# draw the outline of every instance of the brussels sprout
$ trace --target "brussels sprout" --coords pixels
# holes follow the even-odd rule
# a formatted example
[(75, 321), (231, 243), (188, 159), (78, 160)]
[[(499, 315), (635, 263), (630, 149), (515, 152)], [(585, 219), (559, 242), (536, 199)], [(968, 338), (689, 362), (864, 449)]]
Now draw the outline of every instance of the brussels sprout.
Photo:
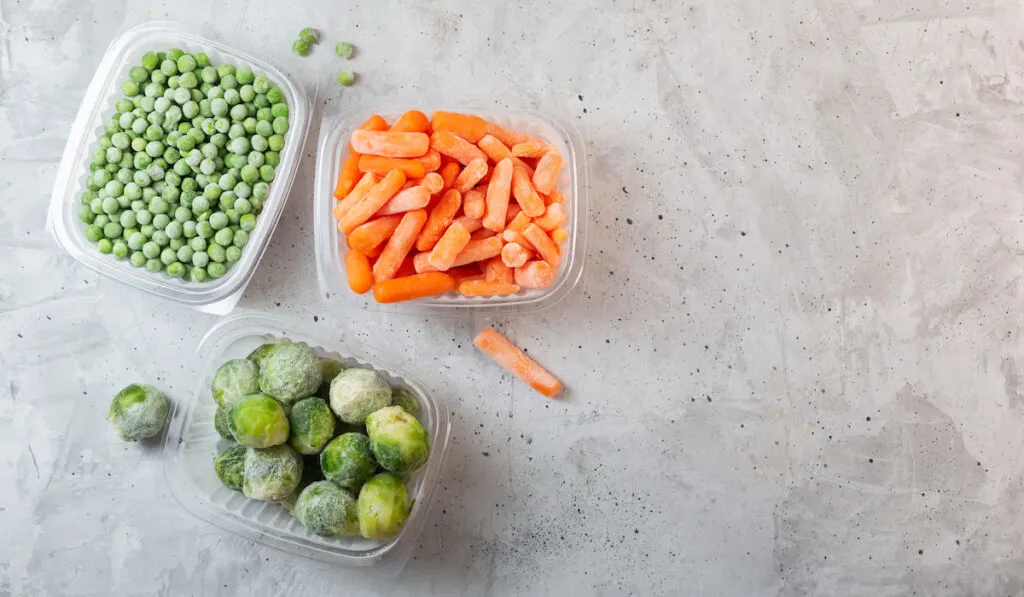
[(229, 415), (228, 417), (229, 408), (222, 407), (218, 406), (215, 413), (214, 425), (217, 432), (221, 438), (234, 442), (235, 439), (230, 430)]
[(408, 502), (407, 490), (401, 478), (391, 473), (381, 473), (370, 478), (361, 488), (357, 502), (357, 508), (360, 534), (367, 539), (384, 539), (397, 535), (405, 523), (411, 510), (411, 506)]
[(263, 449), (248, 448), (245, 455), (242, 491), (246, 497), (267, 501), (281, 500), (293, 493), (300, 483), (303, 471), (303, 461), (300, 455), (286, 444)]
[(339, 373), (331, 383), (330, 392), (330, 405), (335, 414), (344, 422), (352, 424), (364, 424), (367, 416), (372, 412), (391, 405), (391, 390), (385, 379), (377, 373), (371, 370), (359, 368), (350, 368)]
[(374, 456), (383, 468), (396, 473), (411, 473), (420, 467), (427, 459), (429, 452), (429, 442), (426, 432), (416, 419), (399, 406), (392, 406), (374, 412), (367, 419), (367, 430)]
[(289, 444), (301, 454), (308, 455), (319, 454), (326, 443), (334, 437), (335, 425), (335, 418), (326, 402), (320, 398), (313, 397), (301, 400), (295, 404), (289, 414), (290, 430)]
[(399, 406), (418, 420), (420, 416), (420, 405), (419, 401), (413, 393), (407, 389), (403, 388), (393, 388), (392, 393), (392, 405)]
[(332, 440), (324, 449), (320, 456), (320, 465), (325, 478), (343, 488), (355, 491), (377, 470), (377, 463), (374, 459), (369, 438), (359, 433), (346, 433)]
[(322, 379), (322, 366), (319, 358), (312, 349), (302, 344), (281, 344), (266, 355), (260, 366), (259, 384), (261, 391), (275, 398), (285, 405), (290, 406), (299, 399), (313, 396), (318, 389)]
[(214, 398), (220, 406), (229, 407), (246, 395), (259, 392), (259, 367), (252, 361), (245, 359), (235, 359), (224, 363), (218, 368), (212, 383), (212, 391)]
[(234, 490), (241, 491), (243, 484), (246, 447), (236, 444), (223, 451), (214, 458), (214, 468), (218, 477), (225, 486)]
[(322, 374), (322, 381), (316, 395), (326, 400), (329, 400), (330, 385), (333, 380), (339, 373), (348, 368), (340, 362), (329, 358), (321, 358)]
[(157, 435), (164, 426), (169, 409), (166, 397), (158, 390), (152, 386), (139, 384), (133, 384), (124, 388), (114, 397), (109, 410), (108, 418), (115, 426), (124, 440), (129, 441), (134, 441), (151, 437)]
[(294, 517), (312, 533), (326, 537), (338, 537), (359, 534), (359, 526), (356, 498), (347, 491), (327, 481), (319, 481), (308, 486), (299, 495), (294, 508)]
[(259, 366), (261, 366), (263, 361), (268, 354), (280, 345), (276, 343), (265, 343), (260, 346), (249, 354), (246, 358), (254, 362)]
[(257, 393), (246, 396), (230, 407), (228, 414), (230, 431), (236, 441), (245, 446), (256, 448), (265, 448), (285, 443), (289, 435), (289, 421), (281, 404), (269, 396)]

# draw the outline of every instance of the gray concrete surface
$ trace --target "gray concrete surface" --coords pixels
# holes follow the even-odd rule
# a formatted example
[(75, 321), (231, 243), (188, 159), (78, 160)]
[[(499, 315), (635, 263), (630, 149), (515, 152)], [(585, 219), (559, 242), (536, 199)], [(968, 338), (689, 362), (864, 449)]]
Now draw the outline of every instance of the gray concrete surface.
[[(1022, 460), (1024, 417), (1022, 302), (1024, 256), (1022, 12), (1012, 0), (698, 0), (682, 2), (263, 2), (1, 1), (0, 6), (0, 574), (0, 594), (25, 595), (872, 595), (1024, 595)], [(557, 403), (535, 395), (473, 353), (470, 337), (486, 321), (338, 313), (317, 298), (311, 236), (312, 159), (306, 159), (281, 224), (240, 307), (283, 315), (418, 364), (446, 394), (454, 419), (453, 443), (438, 501), (413, 557), (398, 579), (381, 579), (288, 555), (221, 531), (186, 514), (167, 492), (159, 449), (120, 444), (103, 421), (110, 395), (129, 381), (150, 380), (178, 399), (192, 386), (186, 365), (197, 340), (215, 319), (134, 293), (75, 264), (43, 230), (52, 176), (83, 91), (112, 36), (135, 24), (158, 17), (192, 22), (196, 30), (277, 60), (316, 94), (318, 108), (425, 98), (527, 106), (573, 122), (585, 138), (592, 175), (588, 266), (582, 285), (563, 304), (540, 314), (499, 319), (514, 338), (563, 377), (572, 394)], [(340, 66), (325, 46), (305, 61), (288, 53), (294, 33), (309, 23), (359, 46), (360, 85), (341, 92), (332, 80)]]

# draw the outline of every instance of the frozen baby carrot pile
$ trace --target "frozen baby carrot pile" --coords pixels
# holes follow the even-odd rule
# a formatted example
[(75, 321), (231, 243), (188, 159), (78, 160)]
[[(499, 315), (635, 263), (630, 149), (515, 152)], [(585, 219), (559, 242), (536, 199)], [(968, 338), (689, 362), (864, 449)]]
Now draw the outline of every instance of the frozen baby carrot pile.
[(558, 185), (564, 159), (554, 147), (542, 139), (496, 125), (474, 115), (437, 111), (430, 116), (413, 109), (391, 123), (376, 114), (352, 134), (333, 195), (337, 200), (333, 211), (339, 231), (346, 236), (346, 268), (350, 289), (359, 294), (371, 291), (378, 302), (389, 303), (453, 292), (472, 297), (494, 297), (547, 287), (554, 281), (562, 255), (562, 244), (568, 240), (568, 208)]

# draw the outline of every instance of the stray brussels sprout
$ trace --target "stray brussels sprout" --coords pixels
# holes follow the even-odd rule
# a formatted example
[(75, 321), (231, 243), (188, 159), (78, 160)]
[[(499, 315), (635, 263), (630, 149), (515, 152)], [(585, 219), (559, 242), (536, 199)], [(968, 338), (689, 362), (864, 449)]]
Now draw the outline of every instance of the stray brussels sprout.
[(259, 384), (261, 391), (275, 398), (287, 407), (300, 399), (313, 396), (319, 388), (322, 378), (322, 367), (320, 359), (311, 348), (303, 344), (282, 344), (267, 354), (260, 366)]
[(419, 468), (427, 459), (430, 447), (426, 432), (415, 418), (400, 407), (394, 406), (373, 412), (367, 419), (367, 429), (373, 453), (382, 467), (392, 472), (403, 474), (412, 472)]
[(301, 454), (308, 455), (319, 454), (325, 445), (334, 437), (335, 425), (335, 418), (328, 405), (323, 399), (314, 397), (305, 399), (298, 402), (293, 406), (289, 414), (290, 430), (289, 444)]
[(253, 350), (246, 358), (254, 362), (259, 366), (261, 366), (263, 361), (268, 354), (280, 345), (276, 343), (266, 343)]
[(359, 534), (359, 525), (356, 499), (347, 491), (327, 481), (321, 481), (312, 484), (305, 488), (298, 497), (294, 510), (294, 517), (311, 532), (324, 537), (339, 537)]
[(338, 56), (345, 59), (351, 59), (354, 54), (355, 50), (354, 46), (347, 42), (341, 42), (337, 44), (335, 49)]
[(350, 368), (339, 373), (331, 383), (330, 392), (330, 405), (335, 414), (344, 422), (352, 424), (364, 424), (367, 416), (373, 412), (390, 405), (391, 401), (391, 390), (386, 380), (377, 373), (371, 370), (358, 368)]
[(297, 55), (301, 56), (305, 56), (309, 53), (310, 49), (310, 44), (302, 39), (297, 39), (293, 44), (292, 51)]
[(276, 501), (284, 499), (294, 492), (301, 480), (303, 471), (303, 461), (300, 455), (286, 444), (263, 449), (251, 448), (246, 449), (244, 465), (244, 477), (242, 489), (244, 495), (249, 498), (267, 501)]
[(246, 396), (230, 407), (228, 414), (230, 430), (236, 441), (245, 446), (256, 448), (265, 448), (285, 443), (289, 435), (289, 421), (281, 404), (269, 396), (257, 393)]
[(230, 406), (246, 395), (259, 392), (259, 368), (253, 361), (245, 359), (234, 359), (226, 362), (219, 367), (212, 382), (212, 391), (214, 398), (220, 406)]
[(320, 455), (320, 465), (325, 478), (343, 488), (353, 491), (358, 491), (359, 487), (377, 470), (377, 463), (374, 459), (369, 438), (359, 433), (346, 433), (332, 440), (323, 450)]
[(360, 534), (367, 539), (385, 539), (397, 535), (405, 523), (411, 510), (407, 490), (401, 478), (391, 473), (381, 473), (370, 478), (361, 488), (357, 502), (357, 506)]
[(115, 426), (124, 440), (129, 441), (136, 441), (157, 435), (164, 426), (169, 409), (166, 397), (158, 390), (152, 386), (139, 384), (133, 384), (124, 388), (114, 397), (109, 410), (108, 418)]
[(299, 34), (299, 39), (311, 45), (319, 43), (320, 39), (320, 33), (317, 29), (310, 27), (304, 27)]
[(354, 84), (356, 78), (355, 74), (351, 71), (344, 71), (339, 74), (337, 79), (339, 84), (343, 86), (350, 86)]
[(228, 412), (229, 412), (229, 408), (218, 406), (215, 415), (214, 422), (217, 433), (224, 439), (235, 441), (234, 437), (231, 433)]
[(392, 405), (401, 407), (415, 418), (419, 419), (420, 415), (420, 402), (412, 392), (404, 388), (393, 388), (392, 393)]
[(339, 373), (348, 368), (340, 362), (329, 358), (321, 358), (322, 374), (322, 381), (316, 395), (326, 400), (329, 400), (330, 385), (333, 380)]
[(234, 490), (241, 491), (243, 485), (246, 448), (240, 445), (233, 445), (220, 453), (214, 459), (214, 468), (218, 477), (225, 486)]

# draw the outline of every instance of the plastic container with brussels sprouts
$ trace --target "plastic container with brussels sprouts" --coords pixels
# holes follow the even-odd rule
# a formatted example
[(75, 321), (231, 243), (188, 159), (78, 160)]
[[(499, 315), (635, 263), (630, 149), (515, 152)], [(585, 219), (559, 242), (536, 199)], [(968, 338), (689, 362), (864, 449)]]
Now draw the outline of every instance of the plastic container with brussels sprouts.
[[(193, 368), (197, 383), (189, 400), (175, 401), (166, 439), (166, 477), (173, 495), (186, 510), (217, 526), (287, 552), (345, 566), (369, 567), (389, 573), (400, 571), (425, 525), (439, 479), (449, 439), (449, 414), (443, 403), (408, 373), (408, 365), (392, 366), (361, 347), (319, 338), (316, 333), (274, 317), (252, 313), (234, 313), (208, 332), (199, 346)], [(343, 367), (375, 372), (376, 376), (346, 375), (332, 394), (327, 384), (290, 403), (282, 414), (258, 392), (238, 396), (254, 389), (251, 368), (241, 363), (220, 367), (231, 360), (249, 359), (259, 363), (261, 392), (268, 390), (286, 396), (311, 392), (301, 372), (311, 354), (340, 362)], [(392, 406), (377, 411), (379, 379), (393, 388)], [(357, 417), (361, 408), (378, 414), (365, 421), (372, 430), (345, 421)], [(233, 448), (241, 445), (223, 438), (233, 434), (251, 445), (278, 444), (268, 448)], [(258, 350), (266, 344), (288, 341), (296, 346), (286, 351)], [(292, 432), (287, 443), (279, 443), (285, 418)], [(323, 479), (304, 474), (324, 462)], [(344, 413), (333, 418), (325, 426), (324, 413)], [(393, 509), (366, 507), (372, 501)], [(278, 376), (273, 373), (281, 364), (288, 365)], [(273, 475), (256, 475), (253, 471), (273, 471)], [(373, 463), (387, 463), (394, 473)], [(340, 372), (333, 369), (327, 376), (335, 379)], [(361, 376), (377, 379), (359, 383)]]

